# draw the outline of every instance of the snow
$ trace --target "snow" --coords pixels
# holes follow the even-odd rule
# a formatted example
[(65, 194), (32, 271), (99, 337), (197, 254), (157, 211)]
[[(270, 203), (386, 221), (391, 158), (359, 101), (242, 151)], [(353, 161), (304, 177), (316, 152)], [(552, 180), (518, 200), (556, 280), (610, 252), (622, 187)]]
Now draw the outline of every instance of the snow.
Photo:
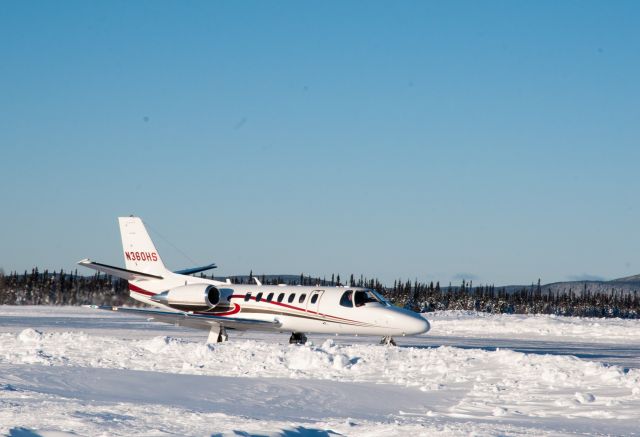
[(0, 434), (15, 436), (92, 435), (275, 435), (280, 436), (387, 435), (621, 435), (637, 433), (640, 420), (640, 322), (627, 320), (495, 315), (460, 312), (428, 313), (433, 329), (425, 336), (397, 339), (399, 347), (380, 346), (374, 337), (332, 337), (312, 335), (306, 346), (288, 345), (288, 334), (232, 333), (227, 344), (205, 345), (206, 333), (149, 322), (132, 316), (67, 307), (4, 307), (0, 307)]
[(430, 333), (440, 335), (468, 336), (486, 338), (518, 338), (527, 339), (536, 338), (548, 340), (565, 341), (569, 339), (581, 341), (587, 340), (592, 343), (627, 343), (631, 341), (635, 343), (640, 343), (640, 324), (637, 320), (627, 319), (615, 319), (568, 317), (545, 315), (521, 315), (493, 314), (463, 311), (443, 311), (426, 315), (434, 324), (434, 328)]

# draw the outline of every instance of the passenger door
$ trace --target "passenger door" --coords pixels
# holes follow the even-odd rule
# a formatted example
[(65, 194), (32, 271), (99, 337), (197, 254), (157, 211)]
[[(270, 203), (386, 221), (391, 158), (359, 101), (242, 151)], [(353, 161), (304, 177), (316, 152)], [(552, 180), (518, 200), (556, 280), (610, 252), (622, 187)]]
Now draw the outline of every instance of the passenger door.
[(307, 312), (314, 312), (322, 315), (320, 308), (320, 303), (325, 290), (314, 290), (311, 295), (307, 300), (306, 309)]

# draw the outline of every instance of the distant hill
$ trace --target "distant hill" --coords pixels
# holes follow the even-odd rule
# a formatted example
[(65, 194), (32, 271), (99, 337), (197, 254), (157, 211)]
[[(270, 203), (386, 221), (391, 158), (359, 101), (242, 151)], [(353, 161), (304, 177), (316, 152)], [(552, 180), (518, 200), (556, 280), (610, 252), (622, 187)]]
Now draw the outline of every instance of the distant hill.
[(640, 274), (636, 275), (635, 275), (617, 279), (608, 282), (615, 283), (622, 283), (639, 284), (640, 286)]
[(549, 284), (542, 287), (542, 291), (563, 294), (571, 292), (579, 295), (586, 291), (593, 294), (599, 293), (602, 294), (608, 294), (613, 292), (626, 294), (640, 291), (640, 283), (608, 281), (568, 281)]
[[(581, 295), (585, 290), (592, 294), (600, 293), (601, 294), (609, 294), (613, 292), (625, 294), (632, 294), (636, 292), (640, 293), (640, 275), (635, 275), (627, 277), (606, 281), (584, 280), (586, 281), (565, 281), (546, 284), (541, 286), (541, 290), (543, 294), (552, 293), (566, 294), (572, 292), (576, 295)], [(504, 287), (508, 294), (519, 291), (524, 288), (529, 289), (532, 287), (536, 288), (536, 285), (511, 285)]]

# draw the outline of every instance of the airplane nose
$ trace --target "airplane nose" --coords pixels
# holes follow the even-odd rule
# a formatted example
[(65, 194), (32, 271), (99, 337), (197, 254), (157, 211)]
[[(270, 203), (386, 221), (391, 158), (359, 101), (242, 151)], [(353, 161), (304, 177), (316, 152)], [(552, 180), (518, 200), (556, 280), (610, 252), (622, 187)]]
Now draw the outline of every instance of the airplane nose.
[(396, 329), (403, 335), (417, 335), (425, 333), (430, 330), (430, 324), (427, 319), (416, 313), (405, 309), (397, 308), (385, 308), (385, 314), (387, 318), (389, 327)]
[(428, 332), (430, 329), (430, 324), (427, 319), (421, 316), (417, 315), (416, 317), (415, 315), (414, 321), (412, 325), (414, 326), (414, 332), (412, 332), (412, 335), (422, 334)]
[(425, 333), (430, 330), (430, 325), (427, 319), (417, 314), (413, 314), (409, 315), (407, 313), (404, 325), (406, 330), (404, 333), (406, 335), (417, 335)]

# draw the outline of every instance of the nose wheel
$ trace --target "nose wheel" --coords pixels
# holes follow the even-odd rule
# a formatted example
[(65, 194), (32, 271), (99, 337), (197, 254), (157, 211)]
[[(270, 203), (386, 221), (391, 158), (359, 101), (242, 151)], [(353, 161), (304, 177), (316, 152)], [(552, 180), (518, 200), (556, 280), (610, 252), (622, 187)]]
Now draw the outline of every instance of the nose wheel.
[(380, 344), (387, 345), (397, 346), (395, 340), (390, 336), (384, 336), (381, 340)]
[(289, 340), (290, 345), (291, 344), (304, 344), (307, 342), (307, 338), (305, 334), (303, 333), (299, 333), (293, 332)]

